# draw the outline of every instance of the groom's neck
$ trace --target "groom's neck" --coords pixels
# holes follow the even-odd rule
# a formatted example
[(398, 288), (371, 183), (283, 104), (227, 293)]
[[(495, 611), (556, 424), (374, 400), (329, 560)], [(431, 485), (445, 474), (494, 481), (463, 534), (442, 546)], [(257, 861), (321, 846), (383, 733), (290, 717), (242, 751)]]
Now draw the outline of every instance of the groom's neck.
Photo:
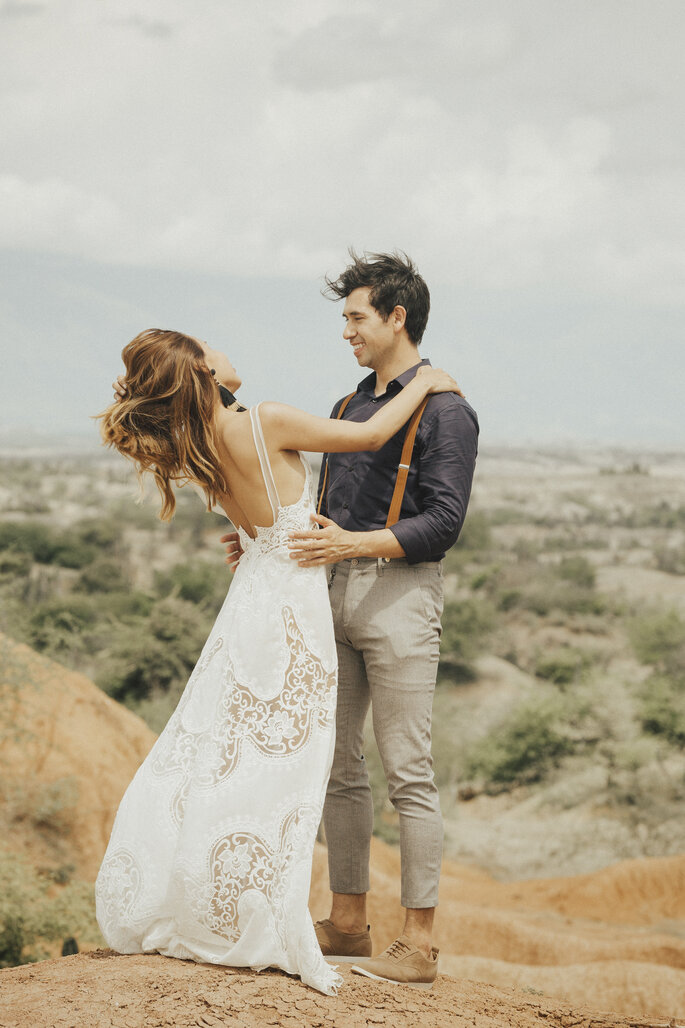
[(382, 395), (386, 390), (389, 382), (421, 362), (421, 358), (417, 345), (407, 342), (391, 354), (384, 360), (371, 368), (376, 372), (376, 383), (374, 392), (376, 396)]

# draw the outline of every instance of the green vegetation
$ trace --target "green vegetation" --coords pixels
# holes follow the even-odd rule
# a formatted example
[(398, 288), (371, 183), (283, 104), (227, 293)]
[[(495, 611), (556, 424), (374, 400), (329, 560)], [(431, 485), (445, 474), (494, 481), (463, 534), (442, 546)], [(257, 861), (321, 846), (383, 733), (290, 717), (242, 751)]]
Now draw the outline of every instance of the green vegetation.
[(66, 568), (79, 569), (91, 563), (98, 553), (114, 549), (119, 535), (118, 527), (110, 523), (85, 520), (68, 529), (57, 530), (46, 524), (35, 521), (0, 523), (0, 550), (28, 554), (38, 563), (59, 565)]
[[(232, 580), (217, 538), (227, 527), (226, 519), (205, 513), (201, 501), (189, 492), (179, 494), (178, 513), (171, 526), (161, 524), (155, 516), (154, 495), (144, 504), (115, 499), (103, 504), (101, 517), (87, 516), (65, 527), (56, 527), (50, 518), (8, 519), (0, 522), (0, 630), (74, 669), (86, 672), (110, 695), (151, 718), (157, 731), (161, 730), (178, 699)], [(70, 481), (67, 477), (62, 491), (69, 492)], [(179, 556), (165, 561), (167, 551)]]
[(537, 676), (560, 686), (565, 686), (575, 681), (588, 665), (589, 661), (586, 653), (571, 647), (560, 647), (560, 648), (543, 652), (537, 658), (534, 667), (534, 671)]
[(108, 694), (121, 701), (138, 701), (158, 693), (166, 693), (176, 684), (185, 683), (197, 660), (209, 630), (211, 623), (198, 607), (172, 594), (155, 604), (147, 617), (134, 619), (134, 623), (115, 629), (110, 655), (98, 677), (98, 683)]
[(672, 679), (685, 679), (685, 622), (675, 610), (656, 610), (633, 619), (629, 626), (629, 635), (638, 658), (645, 664), (653, 665), (656, 670), (668, 675)]
[[(489, 508), (472, 506), (459, 540), (445, 560), (446, 591), (440, 664), (434, 710), (435, 774), (447, 798), (464, 783), (475, 792), (499, 792), (562, 779), (566, 770), (591, 759), (607, 770), (607, 803), (644, 808), (655, 787), (644, 769), (665, 766), (685, 752), (685, 620), (677, 610), (651, 608), (601, 591), (607, 570), (629, 563), (677, 576), (684, 575), (685, 504), (661, 501), (653, 480), (628, 459), (618, 469), (596, 474), (600, 487), (615, 489), (615, 502), (606, 503), (601, 488), (585, 488), (576, 481), (558, 491), (559, 512), (547, 503), (544, 484), (533, 501), (515, 480), (488, 498)], [(135, 486), (128, 470), (111, 462), (98, 471), (64, 461), (52, 467), (19, 461), (4, 465), (10, 496), (0, 520), (0, 629), (91, 677), (108, 693), (141, 715), (156, 732), (161, 730), (175, 707), (231, 581), (218, 539), (227, 526), (223, 519), (207, 515), (200, 500), (188, 491), (179, 495), (178, 513), (169, 526), (156, 520), (157, 498), (152, 487), (146, 502), (134, 504)], [(70, 815), (70, 785), (63, 781), (52, 795), (24, 799), (28, 814), (58, 841)], [(371, 779), (377, 832), (390, 841), (397, 840), (397, 818), (388, 801), (382, 765), (369, 733), (366, 755)], [(480, 720), (468, 704), (481, 687), (499, 689), (493, 662), (479, 664), (485, 656), (498, 658), (512, 672), (499, 709)], [(62, 879), (70, 877), (64, 853)]]
[(646, 732), (663, 737), (674, 746), (685, 749), (685, 687), (680, 683), (676, 684), (671, 678), (659, 675), (653, 675), (648, 680), (642, 694), (642, 724)]
[(84, 883), (71, 882), (63, 888), (57, 889), (53, 877), (39, 874), (20, 856), (0, 849), (0, 968), (41, 960), (50, 955), (47, 943), (74, 937), (83, 941), (97, 941), (100, 937), (94, 914), (93, 887)]
[(486, 783), (495, 785), (527, 782), (539, 780), (550, 767), (558, 763), (561, 757), (573, 752), (574, 743), (567, 733), (566, 728), (569, 711), (568, 707), (555, 698), (548, 697), (522, 704), (513, 711), (503, 723), (475, 743), (468, 754), (465, 771), (469, 778), (484, 779)]
[(640, 708), (643, 727), (645, 731), (662, 738), (675, 747), (685, 750), (685, 622), (675, 610), (656, 610), (633, 619), (629, 627), (630, 638), (638, 658), (644, 663), (652, 666), (653, 671), (642, 687), (640, 693)]
[(451, 677), (472, 671), (472, 660), (485, 650), (486, 641), (494, 629), (496, 621), (496, 613), (491, 603), (486, 599), (479, 596), (473, 596), (457, 602), (446, 602), (442, 618), (441, 661), (441, 670)]

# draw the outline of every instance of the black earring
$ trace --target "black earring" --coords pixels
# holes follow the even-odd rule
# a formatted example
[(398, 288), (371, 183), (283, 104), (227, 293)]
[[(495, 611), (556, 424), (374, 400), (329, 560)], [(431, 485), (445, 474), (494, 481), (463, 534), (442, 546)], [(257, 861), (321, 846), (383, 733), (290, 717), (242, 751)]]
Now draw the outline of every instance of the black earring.
[(215, 369), (213, 368), (210, 369), (210, 373), (213, 377), (215, 374)]

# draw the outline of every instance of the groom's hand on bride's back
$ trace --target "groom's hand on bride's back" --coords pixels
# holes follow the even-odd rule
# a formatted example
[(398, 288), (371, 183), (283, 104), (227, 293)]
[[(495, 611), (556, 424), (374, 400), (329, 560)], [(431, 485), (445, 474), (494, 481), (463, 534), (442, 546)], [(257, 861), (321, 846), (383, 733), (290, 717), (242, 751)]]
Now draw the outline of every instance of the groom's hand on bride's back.
[(230, 532), (221, 537), (220, 542), (225, 545), (226, 555), (225, 563), (229, 566), (232, 573), (234, 573), (244, 552), (240, 541), (238, 532)]

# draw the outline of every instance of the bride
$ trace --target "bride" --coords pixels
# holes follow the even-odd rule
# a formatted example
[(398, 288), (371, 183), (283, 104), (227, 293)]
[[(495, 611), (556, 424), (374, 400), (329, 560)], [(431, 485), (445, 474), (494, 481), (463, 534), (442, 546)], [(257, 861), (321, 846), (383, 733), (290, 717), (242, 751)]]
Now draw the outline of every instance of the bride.
[(171, 957), (257, 969), (277, 967), (332, 995), (342, 979), (321, 955), (307, 906), (313, 850), (333, 753), (336, 693), (336, 654), (324, 567), (301, 568), (289, 556), (289, 532), (310, 528), (312, 472), (299, 451), (340, 452), (379, 449), (397, 432), (429, 393), (459, 390), (447, 373), (427, 367), (365, 423), (316, 417), (282, 403), (266, 402), (249, 409), (223, 407), (221, 388), (234, 391), (242, 384), (228, 358), (202, 341), (177, 332), (153, 329), (143, 332), (123, 349), (125, 395), (101, 414), (103, 440), (153, 475), (162, 497), (161, 519), (171, 519), (175, 505), (173, 484), (194, 483), (204, 491), (209, 509), (218, 503), (237, 528), (243, 553), (229, 592), (176, 709), (122, 798), (96, 884), (97, 919), (108, 945), (122, 953), (157, 952)]

